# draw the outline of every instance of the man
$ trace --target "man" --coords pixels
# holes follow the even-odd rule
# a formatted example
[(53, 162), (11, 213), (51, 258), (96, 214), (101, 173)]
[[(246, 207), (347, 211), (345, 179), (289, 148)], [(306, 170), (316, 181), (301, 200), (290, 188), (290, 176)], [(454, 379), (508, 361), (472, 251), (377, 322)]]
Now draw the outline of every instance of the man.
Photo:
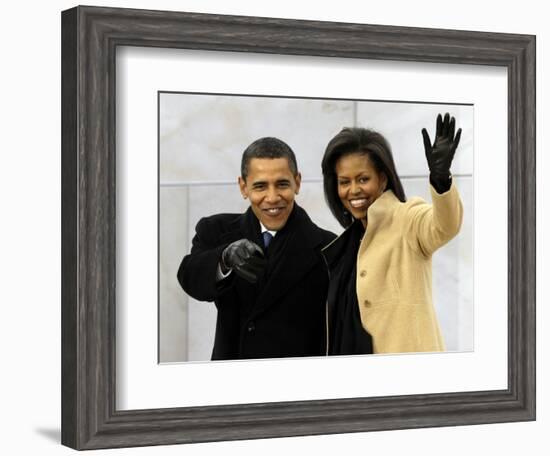
[(178, 272), (178, 279), (183, 289), (194, 298), (203, 301), (214, 301), (217, 308), (216, 334), (212, 356), (212, 360), (324, 355), (326, 348), (326, 297), (329, 272), (319, 251), (334, 238), (333, 234), (316, 226), (294, 200), (300, 189), (301, 179), (294, 154), (290, 147), (279, 139), (267, 137), (253, 142), (243, 153), (238, 181), (242, 196), (250, 201), (250, 206), (244, 214), (220, 214), (201, 219), (197, 224), (190, 254), (184, 257)]

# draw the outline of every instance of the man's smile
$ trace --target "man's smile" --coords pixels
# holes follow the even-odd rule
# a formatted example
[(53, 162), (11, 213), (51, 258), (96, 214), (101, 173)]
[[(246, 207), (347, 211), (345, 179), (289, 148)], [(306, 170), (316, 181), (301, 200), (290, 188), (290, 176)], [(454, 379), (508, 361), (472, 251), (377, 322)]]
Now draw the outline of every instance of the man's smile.
[(271, 216), (276, 216), (278, 215), (285, 210), (285, 207), (274, 207), (270, 208), (264, 208), (261, 210)]

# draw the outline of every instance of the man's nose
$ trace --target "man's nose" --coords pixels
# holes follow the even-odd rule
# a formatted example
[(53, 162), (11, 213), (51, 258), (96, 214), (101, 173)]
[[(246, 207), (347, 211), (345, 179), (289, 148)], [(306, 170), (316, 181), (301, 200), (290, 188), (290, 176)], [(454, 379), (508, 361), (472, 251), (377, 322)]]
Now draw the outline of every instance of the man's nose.
[(278, 191), (276, 187), (270, 187), (267, 192), (266, 199), (268, 202), (272, 203), (277, 202), (280, 198), (279, 192)]

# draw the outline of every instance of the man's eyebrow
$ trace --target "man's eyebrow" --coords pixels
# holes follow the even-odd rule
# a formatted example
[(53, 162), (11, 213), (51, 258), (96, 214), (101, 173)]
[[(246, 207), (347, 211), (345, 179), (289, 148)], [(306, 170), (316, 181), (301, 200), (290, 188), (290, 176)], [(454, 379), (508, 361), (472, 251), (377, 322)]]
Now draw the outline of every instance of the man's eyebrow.
[(266, 181), (260, 180), (258, 181), (254, 181), (252, 184), (253, 187), (261, 186), (266, 185)]

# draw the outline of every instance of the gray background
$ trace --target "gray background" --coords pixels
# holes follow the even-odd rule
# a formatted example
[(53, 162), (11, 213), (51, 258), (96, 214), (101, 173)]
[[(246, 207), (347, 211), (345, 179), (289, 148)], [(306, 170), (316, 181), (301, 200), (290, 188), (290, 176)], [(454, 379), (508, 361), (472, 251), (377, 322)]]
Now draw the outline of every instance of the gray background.
[(428, 174), (420, 131), (425, 126), (433, 139), (435, 131), (435, 120), (438, 113), (450, 112), (463, 130), (461, 142), (453, 163), (452, 170), (464, 204), (464, 221), (460, 234), (434, 255), (433, 264), (434, 301), (448, 351), (467, 351), (473, 349), (473, 219), (473, 107), (461, 105), (257, 97), (198, 94), (160, 93), (159, 101), (159, 362), (209, 361), (213, 342), (216, 312), (213, 303), (199, 302), (188, 296), (180, 287), (176, 279), (176, 272), (183, 256), (189, 251), (196, 224), (201, 217), (221, 212), (243, 212), (248, 206), (240, 195), (237, 184), (242, 152), (254, 140), (263, 136), (276, 136), (288, 143), (295, 151), (302, 176), (302, 188), (296, 200), (317, 224), (338, 234), (342, 231), (324, 203), (320, 162), (327, 142), (344, 126), (360, 126), (374, 129), (382, 133), (390, 142), (398, 171), (408, 197), (420, 196), (429, 201)]

